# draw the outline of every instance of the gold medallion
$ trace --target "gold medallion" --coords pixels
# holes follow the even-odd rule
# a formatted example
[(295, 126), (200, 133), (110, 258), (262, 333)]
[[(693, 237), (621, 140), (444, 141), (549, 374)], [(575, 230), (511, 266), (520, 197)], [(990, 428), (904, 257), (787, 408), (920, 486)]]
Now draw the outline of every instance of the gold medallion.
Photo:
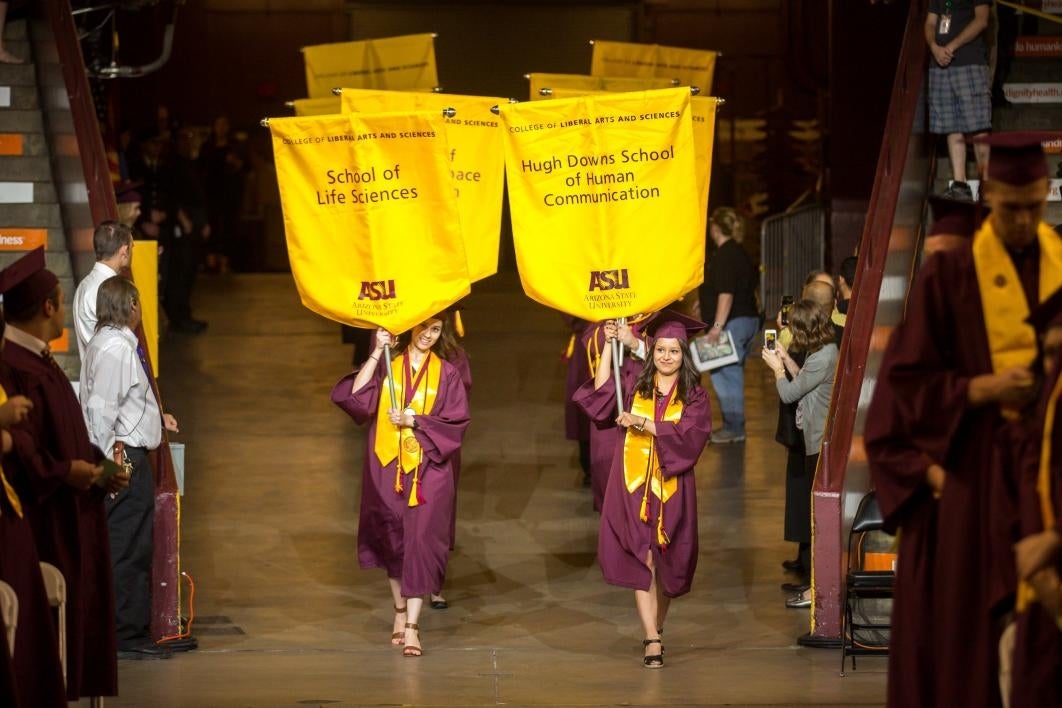
[(420, 453), (421, 447), (414, 435), (411, 434), (407, 436), (403, 436), (402, 441), (402, 445), (404, 452), (412, 455)]

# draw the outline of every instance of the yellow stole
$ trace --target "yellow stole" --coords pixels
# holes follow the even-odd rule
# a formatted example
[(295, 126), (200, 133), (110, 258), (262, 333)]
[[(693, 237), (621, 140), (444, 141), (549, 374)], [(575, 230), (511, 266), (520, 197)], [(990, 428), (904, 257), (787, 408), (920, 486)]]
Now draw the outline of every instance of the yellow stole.
[[(1058, 400), (1062, 395), (1062, 376), (1059, 376), (1047, 402), (1044, 421), (1037, 487), (1042, 524), (1044, 531), (1056, 528), (1056, 517), (1051, 498), (1051, 468), (1052, 440)], [(1037, 598), (1035, 590), (1031, 584), (1025, 581), (1020, 581), (1017, 596), (1017, 610), (1023, 613)], [(1062, 618), (1056, 618), (1060, 625), (1062, 630)]]
[[(379, 398), (374, 451), (381, 465), (385, 467), (397, 459), (394, 492), (401, 494), (404, 490), (402, 475), (413, 473), (412, 487), (408, 505), (413, 508), (424, 501), (419, 491), (419, 468), (422, 458), (422, 449), (411, 428), (395, 427), (389, 420), (390, 398), (386, 391), (381, 391)], [(423, 415), (433, 410), (438, 391), (442, 368), (441, 359), (430, 352), (422, 365), (428, 367), (415, 390), (408, 406), (402, 405), (415, 380), (406, 381), (405, 364), (407, 355), (404, 353), (392, 360), (391, 375), (394, 381), (402, 384), (399, 388), (400, 410), (411, 408), (418, 414)]]
[[(995, 232), (990, 219), (985, 221), (974, 237), (972, 248), (993, 370), (996, 374), (1013, 367), (1030, 367), (1037, 355), (1037, 342), (1034, 328), (1025, 322), (1030, 313), (1030, 306), (1026, 299), (1019, 276), (1001, 238)], [(1039, 275), (1039, 298), (1041, 302), (1062, 286), (1062, 241), (1052, 229), (1041, 221), (1037, 233), (1040, 250)]]
[[(3, 491), (18, 517), (23, 518), (23, 512), (20, 500), (16, 492), (7, 480), (2, 468), (0, 466), (0, 485), (2, 485)], [(0, 405), (4, 404), (8, 401), (8, 397), (4, 389), (0, 386)]]
[[(629, 494), (643, 488), (639, 518), (646, 524), (650, 523), (648, 512), (648, 501), (650, 492), (661, 501), (657, 522), (657, 542), (665, 548), (670, 542), (664, 530), (664, 506), (679, 488), (677, 477), (665, 478), (661, 470), (655, 447), (655, 438), (652, 434), (629, 427), (626, 433), (624, 444), (624, 478)], [(679, 422), (684, 405), (677, 398), (677, 382), (661, 419), (656, 418), (654, 397), (647, 398), (635, 391), (631, 412), (633, 416), (646, 418), (655, 422)]]
[[(595, 332), (595, 336), (589, 337), (586, 346), (590, 378), (595, 378), (600, 362), (601, 356), (601, 347), (599, 346)], [(654, 313), (646, 313), (627, 318), (627, 324), (631, 326), (643, 323), (650, 319)], [(574, 347), (575, 338), (574, 334), (570, 342), (570, 347)], [(640, 339), (648, 343), (645, 337), (637, 337)]]

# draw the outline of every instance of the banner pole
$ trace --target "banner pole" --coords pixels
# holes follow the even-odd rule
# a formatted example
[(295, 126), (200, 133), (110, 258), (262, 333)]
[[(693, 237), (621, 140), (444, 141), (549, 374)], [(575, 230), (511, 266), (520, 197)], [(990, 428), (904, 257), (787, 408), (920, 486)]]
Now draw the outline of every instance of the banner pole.
[(384, 355), (386, 367), (386, 372), (389, 388), (391, 404), (393, 409), (398, 409), (398, 403), (392, 371), (391, 348), (389, 344), (384, 347)]
[[(624, 353), (624, 347), (621, 343), (618, 348), (619, 356), (619, 363), (621, 367), (623, 363)], [(622, 317), (617, 320), (617, 325), (625, 325), (627, 321), (627, 317)]]
[(611, 341), (613, 356), (613, 371), (616, 390), (617, 408), (617, 415), (623, 414), (623, 394), (621, 380), (620, 365), (618, 357), (618, 352), (622, 351), (622, 346), (616, 338)]

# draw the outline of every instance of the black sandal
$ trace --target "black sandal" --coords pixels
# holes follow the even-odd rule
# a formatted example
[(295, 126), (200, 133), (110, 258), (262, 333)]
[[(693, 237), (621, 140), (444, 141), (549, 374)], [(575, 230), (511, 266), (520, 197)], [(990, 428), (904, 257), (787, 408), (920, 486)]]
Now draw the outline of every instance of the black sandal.
[(645, 656), (643, 659), (643, 664), (646, 668), (655, 669), (662, 668), (664, 665), (663, 654), (663, 646), (660, 638), (655, 639), (647, 639), (643, 640), (643, 647), (647, 647), (653, 643), (661, 645), (661, 653), (654, 655)]
[(444, 610), (448, 609), (449, 605), (447, 601), (440, 594), (438, 599), (431, 599), (430, 604), (430, 608), (437, 610)]

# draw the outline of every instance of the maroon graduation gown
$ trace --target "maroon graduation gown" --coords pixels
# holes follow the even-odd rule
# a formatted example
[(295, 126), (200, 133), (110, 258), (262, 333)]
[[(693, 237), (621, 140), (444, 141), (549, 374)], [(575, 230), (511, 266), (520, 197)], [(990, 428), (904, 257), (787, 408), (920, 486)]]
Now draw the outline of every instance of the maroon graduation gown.
[(18, 598), (18, 621), (16, 631), (16, 651), (13, 660), (7, 652), (6, 634), (0, 633), (3, 657), (0, 661), (0, 706), (20, 708), (44, 708), (67, 705), (53, 613), (47, 599), (32, 531), (26, 518), (19, 518), (0, 489), (0, 579), (11, 586)]
[[(991, 533), (995, 489), (1008, 453), (1003, 447), (1011, 434), (996, 405), (967, 409), (967, 390), (971, 377), (993, 373), (972, 252), (966, 248), (935, 254), (919, 272), (912, 289), (904, 321), (892, 334), (881, 369), (864, 436), (871, 474), (887, 524), (901, 528), (889, 669), (888, 706), (997, 706), (1001, 704), (998, 685), (998, 625), (991, 613), (999, 598), (994, 574), (999, 545)], [(925, 473), (932, 461), (942, 465), (947, 474), (943, 496), (934, 501), (925, 480)], [(1021, 272), (1027, 295), (1035, 297), (1039, 261), (1030, 261)]]
[[(591, 484), (594, 510), (599, 512), (602, 510), (617, 438), (617, 428), (612, 422), (616, 416), (615, 385), (611, 377), (607, 387), (612, 396), (612, 417), (601, 423), (597, 421), (590, 415), (591, 424), (589, 431)], [(625, 396), (633, 387), (644, 366), (644, 361), (633, 356), (626, 350), (620, 370), (621, 386)], [(592, 347), (599, 353), (609, 346), (605, 338), (603, 325), (591, 324), (586, 327), (579, 345), (585, 353)], [(594, 374), (580, 383), (576, 391), (588, 383), (592, 386)], [(646, 355), (651, 356), (651, 341), (646, 338)], [(632, 325), (632, 330), (641, 338), (640, 325)], [(580, 406), (584, 411), (586, 406)]]
[(418, 427), (413, 433), (424, 451), (419, 473), (419, 485), (424, 502), (415, 507), (408, 507), (413, 475), (403, 475), (403, 492), (397, 493), (394, 488), (397, 459), (382, 467), (374, 451), (379, 395), (388, 395), (382, 370), (355, 394), (351, 393), (355, 373), (348, 375), (337, 383), (331, 394), (332, 401), (360, 424), (369, 422), (366, 456), (364, 465), (358, 536), (358, 557), (361, 568), (383, 568), (390, 578), (401, 579), (401, 592), (404, 597), (418, 597), (440, 590), (445, 576), (454, 506), (454, 482), (451, 459), (460, 446), (469, 421), (468, 404), (460, 374), (449, 362), (443, 360), (438, 393), (430, 414), (416, 416)]
[(565, 319), (571, 329), (574, 340), (571, 355), (566, 357), (565, 408), (565, 439), (576, 441), (590, 441), (590, 422), (580, 407), (576, 405), (572, 399), (579, 387), (589, 378), (593, 378), (594, 374), (591, 370), (586, 347), (581, 344), (581, 337), (588, 324), (585, 320), (566, 315)]
[[(667, 597), (677, 597), (689, 592), (696, 567), (698, 550), (696, 487), (693, 469), (710, 436), (711, 418), (709, 397), (698, 385), (690, 392), (678, 423), (657, 421), (656, 449), (664, 476), (678, 479), (678, 489), (664, 507), (664, 529), (671, 542), (663, 553), (656, 534), (660, 502), (653, 494), (649, 494), (648, 523), (641, 521), (640, 512), (643, 490), (628, 492), (624, 477), (623, 445), (626, 434), (612, 423), (614, 434), (610, 477), (602, 510), (598, 547), (598, 559), (606, 583), (647, 592), (653, 577), (645, 561), (651, 550), (659, 584)], [(577, 391), (575, 399), (595, 424), (606, 425), (616, 418), (615, 392), (611, 380), (596, 390), (590, 380)], [(633, 385), (625, 393), (625, 410), (630, 410), (633, 399)]]
[[(448, 361), (458, 370), (466, 394), (466, 398), (470, 401), (472, 386), (472, 377), (467, 353), (459, 346), (453, 353)], [(451, 519), (450, 544), (450, 550), (455, 549), (456, 531), (457, 499), (457, 491), (459, 484), (461, 464), (460, 448), (451, 457), (455, 492), (453, 505), (454, 509)]]
[(14, 447), (5, 471), (12, 471), (33, 533), (40, 559), (58, 567), (67, 583), (67, 696), (73, 701), (82, 696), (111, 696), (117, 694), (117, 650), (108, 526), (103, 503), (105, 492), (98, 487), (82, 492), (64, 482), (72, 460), (101, 461), (102, 453), (91, 444), (78, 400), (70, 383), (59, 367), (11, 341), (4, 342), (2, 358), (8, 368), (0, 373), (0, 383), (10, 396), (22, 394), (35, 404), (27, 420), (11, 429)]
[[(1035, 708), (1062, 708), (1062, 632), (1051, 615), (1039, 603), (1033, 603), (1023, 612), (1017, 613), (1015, 643), (1011, 672), (1011, 706)], [(1041, 532), (1043, 527), (1039, 495), (1037, 489), (1040, 468), (1041, 438), (1047, 401), (1060, 373), (1057, 363), (1052, 373), (1043, 384), (1036, 435), (1031, 437), (1025, 456), (1018, 481), (1018, 513), (1021, 538)], [(1056, 515), (1062, 508), (1062, 423), (1056, 418), (1052, 433), (1052, 452), (1050, 461), (1052, 502)], [(1054, 566), (1062, 578), (1062, 561)]]

